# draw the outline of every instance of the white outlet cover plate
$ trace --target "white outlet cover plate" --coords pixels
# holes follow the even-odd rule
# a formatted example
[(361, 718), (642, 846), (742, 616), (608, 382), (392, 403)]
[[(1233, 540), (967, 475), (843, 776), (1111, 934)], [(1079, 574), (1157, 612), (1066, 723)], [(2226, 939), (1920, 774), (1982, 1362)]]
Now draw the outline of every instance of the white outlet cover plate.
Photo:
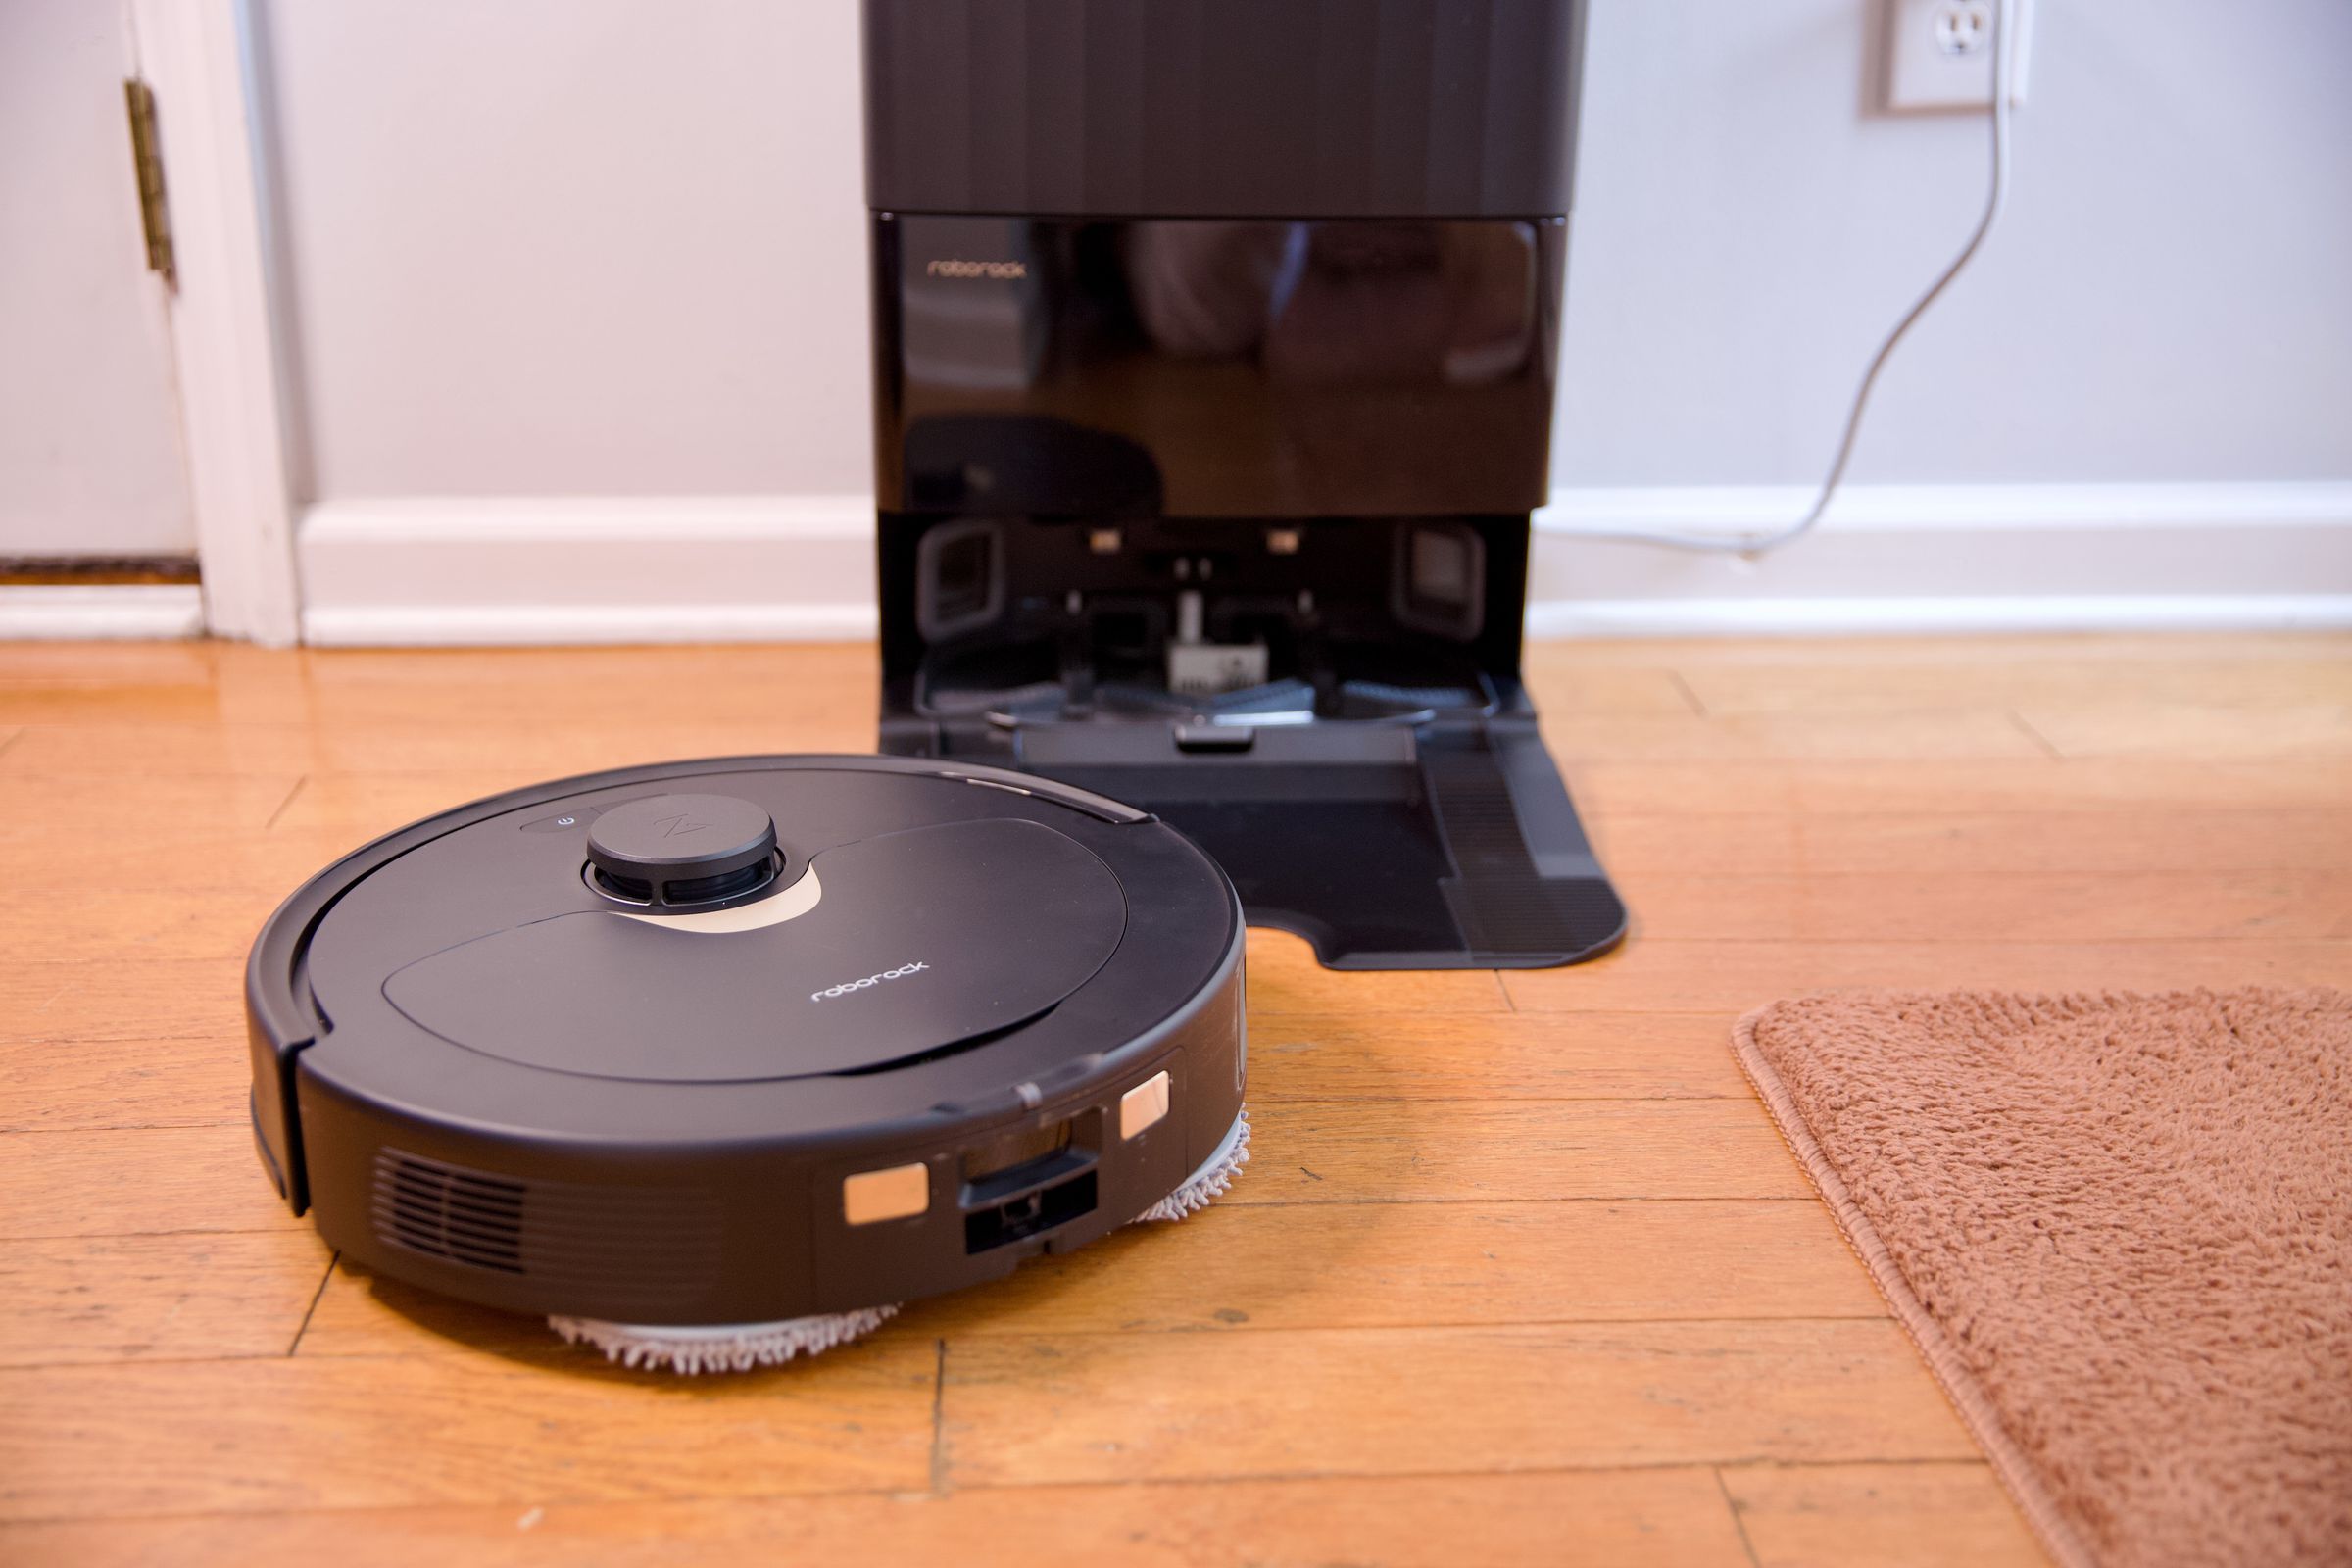
[[(1960, 57), (1946, 53), (1937, 40), (1939, 14), (1973, 12), (1985, 20), (1998, 16), (1997, 0), (1884, 0), (1886, 108), (1892, 112), (1946, 112), (1989, 109), (1991, 98), (1993, 45)], [(2011, 41), (2009, 100), (2013, 108), (2024, 102), (2033, 32), (2034, 0), (2013, 0), (2015, 37)]]

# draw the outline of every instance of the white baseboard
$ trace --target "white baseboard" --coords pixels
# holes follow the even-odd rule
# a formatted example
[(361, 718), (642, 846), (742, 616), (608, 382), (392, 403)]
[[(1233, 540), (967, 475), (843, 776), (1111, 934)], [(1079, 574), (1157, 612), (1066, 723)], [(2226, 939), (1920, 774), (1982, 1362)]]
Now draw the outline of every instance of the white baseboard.
[[(2352, 482), (2150, 485), (1856, 486), (1843, 493), (1815, 535), (1758, 563), (1594, 538), (1622, 528), (1740, 534), (1797, 516), (1811, 497), (1803, 487), (1562, 489), (1538, 515), (1530, 577), (1529, 630), (1540, 636), (2352, 626)], [(299, 539), (306, 640), (322, 645), (844, 639), (873, 634), (871, 500), (861, 496), (799, 497), (417, 499), (319, 504), (304, 516)]]
[[(2352, 527), (2352, 480), (2156, 483), (1919, 484), (1845, 485), (1820, 525), (1825, 532), (1900, 532), (1959, 528), (1979, 533), (2061, 527), (2114, 530), (2225, 527), (2247, 522), (2288, 526)], [(1667, 486), (1560, 488), (1535, 517), (1539, 531), (1570, 534), (1627, 528), (1736, 534), (1784, 526), (1801, 516), (1817, 495), (1813, 485), (1792, 486)]]
[(306, 641), (320, 645), (545, 644), (866, 639), (874, 635), (872, 502), (865, 496), (420, 499), (328, 503), (311, 507), (298, 531)]
[(1999, 632), (2327, 630), (2352, 628), (2352, 595), (2164, 595), (1967, 597), (1900, 596), (1819, 599), (1687, 599), (1547, 601), (1531, 605), (1526, 626), (1530, 638), (1926, 634)]
[(573, 605), (428, 605), (318, 607), (305, 612), (306, 641), (321, 647), (473, 647), (730, 642), (866, 641), (876, 636), (877, 618), (873, 606), (776, 603), (767, 605), (630, 605), (600, 603)]
[(202, 590), (194, 584), (106, 584), (98, 585), (0, 585), (0, 640), (68, 639), (183, 639), (202, 635), (207, 627)]
[(1854, 486), (1843, 490), (1813, 535), (1755, 562), (1734, 554), (1699, 554), (1609, 539), (1609, 532), (1650, 530), (1734, 537), (1787, 525), (1813, 501), (1810, 487), (1719, 487), (1564, 490), (1537, 514), (1530, 576), (1530, 633), (1539, 636), (2278, 628), (2352, 625), (2352, 482), (2281, 482), (2230, 484)]

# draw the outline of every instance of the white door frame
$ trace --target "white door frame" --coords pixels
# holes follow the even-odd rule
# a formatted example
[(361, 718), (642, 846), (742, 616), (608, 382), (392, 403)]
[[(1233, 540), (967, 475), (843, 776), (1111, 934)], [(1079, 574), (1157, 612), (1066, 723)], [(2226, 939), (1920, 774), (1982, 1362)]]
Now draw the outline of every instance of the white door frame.
[(154, 91), (178, 278), (170, 314), (190, 500), (197, 535), (207, 626), (214, 634), (283, 647), (300, 639), (300, 610), (282, 377), (269, 270), (250, 0), (128, 0), (137, 71)]

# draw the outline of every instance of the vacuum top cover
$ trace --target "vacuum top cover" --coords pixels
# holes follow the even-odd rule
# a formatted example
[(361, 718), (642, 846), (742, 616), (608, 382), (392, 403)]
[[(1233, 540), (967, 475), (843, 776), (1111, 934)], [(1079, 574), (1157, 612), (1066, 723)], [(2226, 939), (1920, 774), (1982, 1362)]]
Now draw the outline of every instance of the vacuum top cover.
[[(946, 1100), (976, 1107), (1142, 1035), (1191, 1003), (1225, 964), (1240, 931), (1229, 884), (1203, 854), (1152, 818), (1079, 790), (987, 770), (866, 758), (764, 758), (682, 763), (561, 782), (474, 804), (372, 844), (315, 880), (266, 931), (252, 975), (256, 1018), (304, 1076), (344, 1093), (475, 1125), (559, 1133), (674, 1137), (818, 1134), (919, 1116)], [(704, 1094), (647, 1098), (658, 1085)]]
[[(771, 874), (790, 883), (733, 919), (698, 925), (695, 914), (655, 915), (623, 904), (552, 913), (576, 900), (577, 866), (554, 865), (549, 912), (419, 957), (391, 973), (383, 991), (411, 1021), (457, 1045), (531, 1065), (616, 1078), (704, 1081), (779, 1078), (877, 1067), (1009, 1027), (1053, 1007), (1102, 968), (1125, 929), (1125, 902), (1116, 878), (1097, 856), (1053, 827), (1020, 818), (932, 823), (824, 847)], [(415, 854), (413, 874), (459, 876), (504, 850), (525, 860), (547, 860), (546, 839), (494, 822), (459, 831)], [(662, 812), (662, 832), (681, 838), (725, 827), (702, 802), (731, 805), (767, 819), (751, 796), (779, 797), (773, 777), (727, 780), (748, 793), (723, 797), (657, 795), (626, 803), (612, 814)], [(364, 919), (380, 890), (362, 884), (346, 912)], [(591, 870), (591, 885), (622, 881)], [(602, 822), (588, 829), (592, 858)]]

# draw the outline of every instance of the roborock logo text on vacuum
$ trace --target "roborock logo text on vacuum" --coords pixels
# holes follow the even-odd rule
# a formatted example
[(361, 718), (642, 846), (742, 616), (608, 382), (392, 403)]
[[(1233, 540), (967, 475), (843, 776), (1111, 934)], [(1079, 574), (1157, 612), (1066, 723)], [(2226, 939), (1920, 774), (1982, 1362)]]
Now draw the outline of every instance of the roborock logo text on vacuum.
[(962, 279), (983, 278), (994, 280), (1022, 280), (1027, 276), (1026, 263), (1019, 260), (974, 260), (952, 258), (929, 260), (924, 270), (928, 276)]
[(929, 969), (927, 962), (918, 961), (810, 993), (811, 1003), (843, 996), (873, 987), (880, 983), (908, 976)]

